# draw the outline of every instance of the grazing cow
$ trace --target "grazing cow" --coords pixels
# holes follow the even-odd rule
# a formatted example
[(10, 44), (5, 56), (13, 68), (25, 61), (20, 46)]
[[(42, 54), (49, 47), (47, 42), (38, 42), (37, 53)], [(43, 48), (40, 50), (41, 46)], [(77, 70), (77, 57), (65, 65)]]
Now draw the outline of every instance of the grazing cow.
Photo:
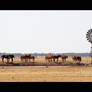
[(45, 56), (45, 59), (49, 61), (50, 63), (53, 59), (53, 55), (51, 54), (49, 54)]
[(72, 56), (72, 59), (75, 61), (79, 61), (80, 64), (81, 60), (81, 56)]
[(4, 59), (7, 59), (7, 63), (9, 63), (10, 58), (13, 64), (13, 61), (14, 55), (10, 54), (8, 55), (3, 55), (1, 56), (2, 60), (3, 64), (4, 63)]
[(69, 57), (68, 56), (63, 54), (62, 56), (61, 54), (62, 61), (67, 61), (65, 60)]

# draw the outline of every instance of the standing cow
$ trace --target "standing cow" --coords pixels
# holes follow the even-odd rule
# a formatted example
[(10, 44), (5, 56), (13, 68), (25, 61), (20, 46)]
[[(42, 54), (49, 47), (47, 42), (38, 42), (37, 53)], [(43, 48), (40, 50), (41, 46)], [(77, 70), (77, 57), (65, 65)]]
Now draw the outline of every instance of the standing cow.
[(69, 57), (68, 56), (63, 54), (62, 56), (61, 54), (62, 61), (67, 61), (65, 60)]
[(45, 56), (45, 60), (51, 62), (53, 61), (53, 55), (51, 54), (49, 54)]
[(29, 63), (32, 58), (33, 62), (35, 61), (35, 57), (30, 55), (31, 54), (26, 54), (20, 57), (21, 61), (22, 61), (28, 62), (29, 60)]
[(14, 56), (13, 54), (8, 54), (10, 55), (3, 55), (1, 56), (2, 60), (3, 64), (4, 63), (4, 59), (7, 59), (7, 63), (9, 63), (10, 59), (11, 60), (13, 64), (13, 60)]
[(72, 59), (75, 61), (79, 61), (80, 64), (81, 60), (81, 56), (72, 56)]

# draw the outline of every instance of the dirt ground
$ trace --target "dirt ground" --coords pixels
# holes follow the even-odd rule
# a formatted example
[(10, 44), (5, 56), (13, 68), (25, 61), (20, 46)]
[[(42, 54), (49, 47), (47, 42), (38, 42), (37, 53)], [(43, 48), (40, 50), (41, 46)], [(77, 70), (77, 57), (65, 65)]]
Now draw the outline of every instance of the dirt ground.
[(92, 67), (85, 67), (87, 66), (83, 67), (85, 66), (80, 67), (76, 66), (78, 67), (72, 66), (74, 67), (51, 67), (51, 66), (47, 68), (45, 67), (12, 67), (8, 66), (10, 67), (4, 67), (6, 68), (2, 67), (0, 69), (0, 82), (84, 82), (84, 81), (88, 82), (92, 82)]
[[(0, 66), (0, 82), (92, 82), (92, 65), (87, 66), (85, 65), (83, 66), (47, 66), (49, 67), (43, 66), (38, 66), (40, 67), (36, 66), (6, 66), (8, 67), (4, 66)], [(90, 64), (90, 58), (83, 58), (82, 63), (89, 64)], [(46, 63), (42, 57), (42, 59), (40, 58), (36, 60), (36, 62), (43, 63), (45, 62)], [(66, 61), (68, 62), (73, 62), (71, 58)], [(15, 59), (14, 63), (15, 62), (22, 62), (18, 60), (20, 59)], [(58, 61), (61, 62), (61, 61), (62, 60)], [(2, 63), (1, 60), (0, 63)]]

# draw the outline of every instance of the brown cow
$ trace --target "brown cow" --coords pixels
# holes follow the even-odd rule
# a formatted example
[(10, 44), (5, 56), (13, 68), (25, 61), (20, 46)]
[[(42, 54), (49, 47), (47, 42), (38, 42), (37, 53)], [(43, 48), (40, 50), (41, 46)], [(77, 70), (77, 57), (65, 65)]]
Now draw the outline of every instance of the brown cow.
[(57, 63), (58, 61), (58, 59), (62, 56), (60, 55), (54, 55), (53, 58), (54, 63), (57, 59)]
[(31, 55), (30, 60), (31, 58), (34, 64), (35, 59), (35, 58), (36, 57), (32, 56)]
[(65, 60), (69, 57), (68, 56), (63, 54), (62, 56), (61, 54), (62, 61), (67, 61)]
[(79, 61), (80, 64), (81, 60), (81, 56), (72, 56), (72, 59), (75, 61)]
[(57, 55), (47, 54), (49, 55), (45, 56), (45, 59), (49, 61), (49, 62), (54, 61), (56, 63), (55, 61), (59, 62), (58, 61), (58, 60), (61, 56), (62, 55)]
[(30, 54), (26, 54), (20, 57), (21, 61), (23, 61), (24, 59), (25, 62), (29, 60), (30, 60), (31, 55)]
[(45, 59), (49, 61), (49, 62), (53, 61), (53, 55), (51, 54), (49, 54), (45, 56)]

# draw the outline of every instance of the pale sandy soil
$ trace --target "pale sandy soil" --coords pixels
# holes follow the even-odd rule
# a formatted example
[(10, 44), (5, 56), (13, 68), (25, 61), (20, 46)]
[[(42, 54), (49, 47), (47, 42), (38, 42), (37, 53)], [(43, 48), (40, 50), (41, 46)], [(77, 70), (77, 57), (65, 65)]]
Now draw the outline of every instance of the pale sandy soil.
[(77, 82), (88, 81), (86, 82), (91, 81), (92, 83), (92, 67), (88, 67), (84, 66), (80, 67), (76, 66), (78, 67), (73, 66), (75, 67), (47, 67), (49, 68), (43, 67), (25, 67), (17, 68), (19, 67), (15, 68), (17, 67), (12, 68), (14, 67), (10, 67), (6, 68), (8, 67), (2, 68), (4, 67), (0, 68), (0, 82), (67, 82), (71, 81), (69, 82), (73, 81), (71, 82), (79, 81)]
[[(0, 70), (0, 82), (92, 82), (92, 66), (78, 66), (62, 67), (51, 67), (49, 66), (48, 68), (44, 67), (29, 67), (31, 66), (27, 67), (28, 66), (24, 67), (10, 67), (12, 66), (6, 67), (2, 67), (1, 65)], [(88, 64), (89, 63), (90, 65), (90, 60), (86, 58), (84, 58), (82, 62), (86, 64)], [(42, 59), (38, 59), (38, 60), (35, 61), (37, 62), (46, 62)], [(71, 62), (73, 61), (69, 59), (69, 62)], [(16, 59), (15, 63), (16, 62), (20, 62), (16, 60), (18, 59)]]

